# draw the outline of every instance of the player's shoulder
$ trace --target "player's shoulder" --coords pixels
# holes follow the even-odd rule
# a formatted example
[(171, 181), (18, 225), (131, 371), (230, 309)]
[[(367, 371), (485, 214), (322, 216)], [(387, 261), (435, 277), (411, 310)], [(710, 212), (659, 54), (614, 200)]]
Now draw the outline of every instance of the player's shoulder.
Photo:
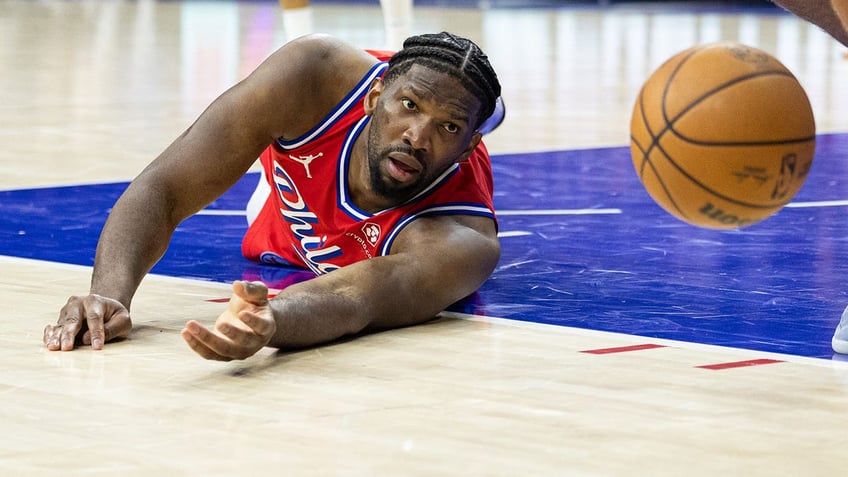
[(362, 48), (332, 35), (317, 33), (301, 37), (289, 43), (285, 48), (297, 48), (298, 54), (309, 67), (329, 72), (335, 75), (343, 75), (347, 73), (358, 75), (360, 71), (367, 70), (381, 60)]
[(266, 114), (272, 124), (275, 137), (296, 138), (307, 132), (326, 117), (360, 82), (367, 72), (380, 61), (362, 49), (336, 37), (324, 34), (311, 34), (288, 42), (272, 54), (249, 78), (244, 89), (256, 98), (256, 103), (269, 105)]

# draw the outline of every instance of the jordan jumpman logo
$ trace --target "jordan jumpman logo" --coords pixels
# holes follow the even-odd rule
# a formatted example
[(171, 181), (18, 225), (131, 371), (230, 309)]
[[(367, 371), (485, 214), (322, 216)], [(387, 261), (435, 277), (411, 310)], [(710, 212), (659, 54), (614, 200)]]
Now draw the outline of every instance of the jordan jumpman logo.
[(289, 158), (296, 162), (301, 163), (304, 167), (308, 178), (312, 178), (309, 166), (312, 161), (324, 155), (323, 153), (319, 153), (316, 155), (311, 155), (299, 156), (289, 155)]

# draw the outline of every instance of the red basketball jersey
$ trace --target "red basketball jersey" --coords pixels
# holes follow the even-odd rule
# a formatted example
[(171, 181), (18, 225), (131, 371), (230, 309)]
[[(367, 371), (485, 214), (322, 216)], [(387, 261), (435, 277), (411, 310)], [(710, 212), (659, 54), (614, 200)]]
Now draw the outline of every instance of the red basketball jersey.
[(364, 115), (363, 100), (373, 80), (385, 72), (388, 63), (382, 62), (375, 65), (337, 106), (314, 128), (299, 138), (292, 140), (279, 139), (262, 153), (260, 160), (272, 192), (243, 239), (242, 252), (246, 258), (268, 264), (281, 264), (307, 267), (319, 275), (362, 260), (389, 254), (394, 240), (403, 228), (418, 218), (439, 215), (476, 215), (494, 218), (492, 173), (488, 153), (481, 141), (468, 160), (452, 166), (420, 193), (401, 205), (372, 214), (359, 209), (350, 199), (348, 184), (348, 168), (353, 144), (371, 117)]

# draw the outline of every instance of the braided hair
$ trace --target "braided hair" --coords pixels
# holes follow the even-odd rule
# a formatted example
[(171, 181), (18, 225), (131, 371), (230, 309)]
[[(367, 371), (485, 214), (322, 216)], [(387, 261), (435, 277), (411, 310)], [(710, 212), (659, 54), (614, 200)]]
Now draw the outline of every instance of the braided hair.
[(471, 93), (481, 101), (481, 109), (477, 127), (492, 115), (495, 109), (496, 101), (501, 94), (501, 87), (496, 74), (487, 57), (475, 43), (468, 39), (445, 32), (436, 34), (427, 34), (410, 37), (404, 41), (403, 48), (392, 56), (383, 79), (387, 85), (406, 72), (415, 64), (421, 65), (435, 71), (447, 74), (456, 79)]

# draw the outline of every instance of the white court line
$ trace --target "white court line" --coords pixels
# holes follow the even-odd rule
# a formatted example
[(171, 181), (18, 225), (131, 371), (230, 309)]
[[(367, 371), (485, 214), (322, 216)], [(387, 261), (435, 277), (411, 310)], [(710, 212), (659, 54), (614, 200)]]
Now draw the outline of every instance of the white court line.
[[(601, 215), (622, 214), (622, 210), (615, 208), (606, 208), (594, 209), (590, 208), (588, 209), (545, 209), (523, 210), (500, 210), (496, 211), (497, 215), (502, 216), (532, 216), (555, 215)], [(242, 210), (210, 209), (203, 209), (194, 215), (223, 216), (245, 216), (246, 212)]]
[[(543, 215), (584, 215), (592, 213), (605, 214), (621, 214), (621, 209), (563, 209), (555, 210), (505, 211), (498, 212), (499, 216), (508, 215), (516, 216), (523, 215), (532, 215), (536, 216)], [(246, 216), (245, 212), (238, 210), (225, 210), (205, 209), (198, 212), (196, 215), (219, 216)], [(533, 233), (528, 231), (505, 231), (497, 233), (499, 238), (513, 237), (533, 235)]]
[(790, 208), (804, 208), (825, 207), (829, 207), (848, 206), (848, 200), (832, 200), (828, 201), (821, 201), (799, 202), (793, 202), (786, 205), (785, 207)]
[(621, 214), (623, 210), (615, 208), (590, 209), (546, 209), (524, 210), (500, 210), (496, 211), (497, 215), (502, 216), (530, 216), (553, 215), (600, 215)]
[(195, 215), (221, 216), (246, 216), (246, 211), (242, 210), (235, 210), (213, 209), (205, 209), (198, 211)]
[(533, 233), (529, 231), (503, 231), (505, 232), (500, 232), (497, 234), (499, 238), (511, 237), (524, 236), (533, 235)]
[[(500, 210), (496, 211), (498, 216), (555, 216), (578, 215), (609, 215), (622, 214), (623, 210), (616, 208), (589, 208), (585, 209), (540, 209), (518, 210)], [(848, 206), (848, 200), (827, 200), (825, 201), (793, 202), (786, 204), (786, 208), (806, 208), (829, 207), (839, 207)], [(242, 210), (210, 209), (203, 209), (194, 215), (219, 216), (245, 216), (246, 212)]]

